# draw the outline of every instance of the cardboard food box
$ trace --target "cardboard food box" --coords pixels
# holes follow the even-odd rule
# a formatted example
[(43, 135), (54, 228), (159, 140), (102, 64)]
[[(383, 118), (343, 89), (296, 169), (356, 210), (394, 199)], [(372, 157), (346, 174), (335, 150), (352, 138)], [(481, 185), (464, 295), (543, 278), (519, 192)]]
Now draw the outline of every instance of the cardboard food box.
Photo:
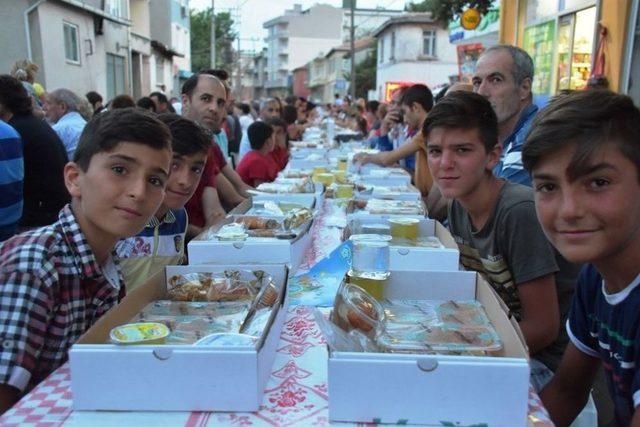
[[(224, 241), (214, 238), (207, 241), (206, 236), (211, 230), (206, 230), (188, 243), (189, 265), (206, 264), (287, 264), (291, 270), (296, 270), (302, 261), (307, 249), (311, 243), (311, 236), (309, 232), (313, 221), (309, 220), (298, 229), (295, 239), (261, 238), (250, 237), (242, 241)], [(234, 221), (234, 217), (229, 217), (216, 225), (214, 230), (224, 225)]]
[(301, 208), (305, 208), (314, 211), (316, 207), (316, 200), (314, 195), (308, 194), (290, 194), (286, 197), (282, 197), (279, 195), (269, 195), (269, 197), (257, 196), (245, 200), (229, 212), (230, 215), (252, 215), (269, 216), (283, 218), (287, 214), (282, 215), (257, 213), (252, 212), (253, 208), (260, 209), (264, 202), (273, 202), (277, 204), (281, 203), (286, 204), (293, 204), (300, 205)]
[[(425, 219), (427, 210), (424, 202), (420, 201), (420, 205), (425, 214), (407, 214), (377, 213), (372, 214), (363, 209), (357, 207), (358, 200), (355, 199), (350, 201), (347, 207), (347, 220), (358, 219), (370, 219), (378, 221), (385, 221), (391, 218), (399, 216), (408, 218)], [(367, 199), (370, 200), (377, 200), (375, 199)]]
[(440, 425), (482, 425), (512, 427), (525, 426), (527, 421), (529, 378), (528, 352), (521, 332), (515, 320), (509, 318), (502, 302), (489, 285), (476, 272), (422, 272), (392, 271), (384, 296), (393, 299), (452, 299), (457, 300), (474, 299), (482, 303), (503, 344), (503, 349), (493, 356), (470, 356), (344, 352), (330, 351), (328, 362), (329, 411), (330, 421)]
[[(419, 224), (419, 237), (436, 237), (445, 248), (422, 247), (401, 245), (390, 243), (390, 269), (395, 270), (420, 271), (455, 271), (459, 270), (460, 255), (458, 247), (449, 230), (436, 220), (421, 217)], [(373, 218), (361, 217), (362, 218), (349, 220), (344, 233), (345, 240), (356, 231), (359, 225), (374, 224), (388, 224), (388, 221), (381, 221)]]
[(367, 187), (373, 186), (372, 190), (360, 191), (356, 191), (356, 198), (362, 199), (366, 200), (372, 198), (392, 200), (421, 200), (422, 196), (418, 189), (412, 185), (394, 186), (380, 186), (371, 184)]
[[(165, 411), (257, 411), (262, 402), (264, 388), (270, 375), (282, 326), (287, 314), (286, 290), (288, 274), (286, 266), (256, 264), (249, 267), (245, 265), (209, 266), (167, 266), (166, 274), (160, 273), (127, 295), (120, 304), (108, 312), (72, 346), (69, 353), (74, 410)], [(167, 289), (166, 278), (176, 274), (195, 272), (221, 272), (229, 268), (263, 270), (272, 276), (278, 285), (284, 287), (278, 307), (272, 314), (268, 331), (255, 348), (211, 348), (188, 345), (137, 345), (123, 346), (109, 343), (109, 333), (112, 328), (127, 323), (148, 304), (165, 297)]]

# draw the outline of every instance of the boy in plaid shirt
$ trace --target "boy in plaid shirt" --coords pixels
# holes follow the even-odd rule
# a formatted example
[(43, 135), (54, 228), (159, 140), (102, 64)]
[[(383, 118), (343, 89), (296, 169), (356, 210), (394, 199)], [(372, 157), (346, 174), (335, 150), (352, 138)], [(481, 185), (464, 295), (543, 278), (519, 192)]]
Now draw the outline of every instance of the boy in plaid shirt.
[(73, 161), (64, 166), (64, 179), (73, 201), (59, 212), (59, 220), (51, 225), (13, 237), (0, 245), (0, 414), (8, 409), (27, 391), (66, 361), (69, 347), (101, 316), (117, 303), (125, 295), (120, 268), (113, 249), (118, 240), (138, 233), (156, 211), (164, 198), (171, 157), (171, 136), (166, 126), (150, 115), (135, 109), (121, 109), (95, 116), (82, 133)]

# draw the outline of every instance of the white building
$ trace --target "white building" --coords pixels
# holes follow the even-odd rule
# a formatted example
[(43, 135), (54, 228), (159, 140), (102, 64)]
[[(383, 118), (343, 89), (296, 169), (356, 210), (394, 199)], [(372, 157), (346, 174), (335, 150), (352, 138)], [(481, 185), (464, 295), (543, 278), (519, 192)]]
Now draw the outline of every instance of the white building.
[[(374, 9), (358, 8), (354, 9), (354, 39), (357, 40), (369, 35), (372, 33), (389, 19), (404, 14), (403, 10), (384, 9), (379, 7)], [(351, 11), (349, 7), (343, 6), (344, 13), (343, 20), (343, 40), (346, 42), (350, 40), (351, 15)]]
[(67, 88), (82, 96), (90, 90), (94, 90), (106, 97), (118, 93), (127, 93), (130, 86), (129, 61), (129, 39), (131, 22), (129, 12), (129, 0), (87, 0), (83, 1), (59, 0), (54, 1), (12, 0), (10, 8), (5, 1), (5, 7), (0, 8), (0, 51), (0, 67), (7, 73), (16, 60), (28, 58), (40, 66), (36, 80), (48, 90)]
[(153, 49), (151, 72), (151, 91), (162, 91), (169, 97), (174, 96), (179, 97), (182, 82), (191, 75), (190, 21), (189, 14), (189, 0), (150, 0), (150, 21), (151, 45)]
[(407, 13), (388, 20), (375, 31), (373, 35), (377, 38), (378, 60), (376, 83), (379, 99), (385, 99), (385, 90), (388, 83), (398, 82), (426, 84), (432, 90), (457, 78), (458, 72), (456, 49), (454, 45), (450, 44), (448, 31), (432, 19), (430, 13)]
[(302, 10), (301, 5), (296, 4), (292, 10), (285, 10), (285, 14), (265, 22), (262, 26), (268, 30), (268, 37), (264, 40), (267, 44), (267, 79), (265, 86), (269, 95), (284, 95), (290, 85), (289, 78), (293, 70), (305, 64), (320, 54), (328, 52), (331, 48), (342, 43), (343, 10), (328, 5), (318, 4), (306, 10)]

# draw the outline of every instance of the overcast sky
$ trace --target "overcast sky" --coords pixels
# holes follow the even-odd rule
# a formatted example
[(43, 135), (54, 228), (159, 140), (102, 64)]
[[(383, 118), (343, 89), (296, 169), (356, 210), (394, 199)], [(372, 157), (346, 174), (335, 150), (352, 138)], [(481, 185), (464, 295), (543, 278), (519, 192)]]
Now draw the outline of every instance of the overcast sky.
[[(227, 11), (231, 8), (240, 8), (240, 24), (241, 50), (252, 49), (258, 49), (264, 44), (263, 39), (267, 35), (261, 24), (266, 21), (283, 14), (286, 9), (292, 9), (294, 4), (301, 4), (305, 9), (317, 3), (329, 4), (340, 8), (343, 0), (328, 0), (322, 1), (312, 0), (215, 0), (215, 11)], [(374, 8), (378, 6), (388, 9), (401, 10), (407, 0), (357, 0), (357, 8)], [(211, 6), (211, 0), (190, 0), (190, 9), (202, 10)]]

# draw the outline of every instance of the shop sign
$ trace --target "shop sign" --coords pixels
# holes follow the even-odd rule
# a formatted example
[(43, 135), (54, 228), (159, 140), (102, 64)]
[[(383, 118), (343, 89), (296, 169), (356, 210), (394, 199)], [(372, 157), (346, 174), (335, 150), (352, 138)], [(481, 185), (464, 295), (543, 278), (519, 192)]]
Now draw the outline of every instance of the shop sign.
[(475, 30), (479, 25), (482, 20), (481, 14), (477, 9), (473, 8), (469, 8), (463, 13), (460, 19), (461, 26), (466, 30)]
[(450, 22), (448, 27), (450, 44), (493, 32), (497, 32), (498, 30), (500, 18), (500, 3), (498, 0), (494, 0), (491, 7), (487, 13), (481, 17), (476, 28), (471, 30), (466, 29), (464, 28), (460, 18)]
[(401, 81), (399, 82), (386, 82), (384, 90), (384, 99), (383, 97), (384, 102), (390, 102), (392, 97), (393, 93), (399, 89), (404, 87), (408, 87), (412, 86), (418, 83), (412, 82)]

